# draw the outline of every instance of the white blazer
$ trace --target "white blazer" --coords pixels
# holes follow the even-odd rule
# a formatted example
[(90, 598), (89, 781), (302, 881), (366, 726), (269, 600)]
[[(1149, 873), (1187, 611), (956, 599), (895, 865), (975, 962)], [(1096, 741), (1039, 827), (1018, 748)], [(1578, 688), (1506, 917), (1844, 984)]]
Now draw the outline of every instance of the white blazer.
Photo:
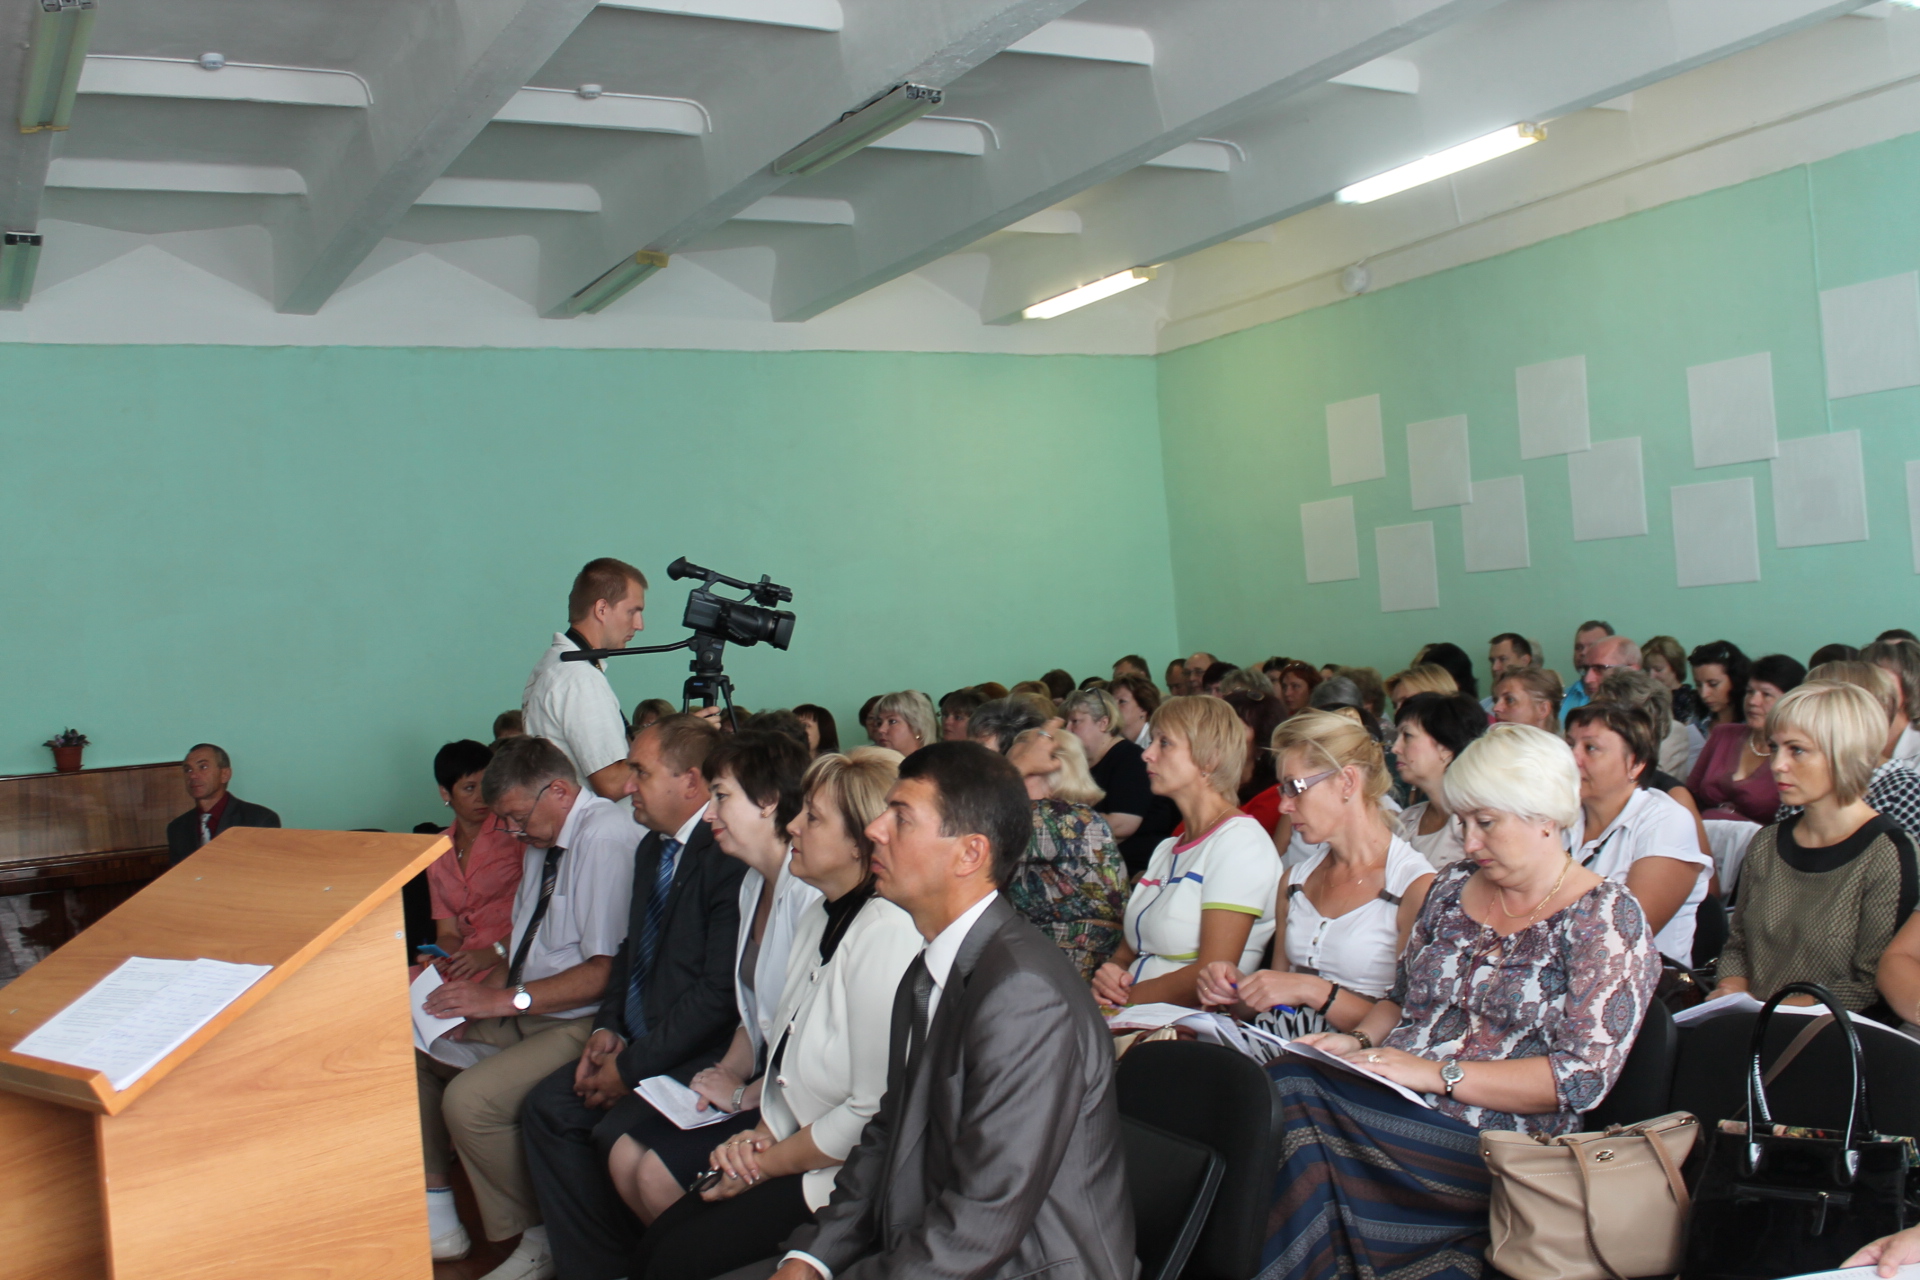
[[(814, 1144), (826, 1155), (842, 1162), (857, 1144), (868, 1120), (876, 1113), (886, 1089), (892, 1014), (896, 993), (906, 969), (925, 944), (907, 912), (877, 896), (865, 903), (851, 921), (831, 960), (821, 964), (818, 947), (826, 926), (824, 902), (809, 908), (793, 940), (793, 964), (768, 1041), (777, 1047), (782, 1033), (791, 1027), (778, 1073), (770, 1071), (761, 1099), (761, 1119), (779, 1141), (811, 1124)], [(838, 1164), (803, 1174), (803, 1193), (810, 1211), (828, 1203), (839, 1170)]]
[[(747, 947), (764, 880), (760, 873), (749, 866), (742, 880), (739, 895), (739, 922), (735, 949), (734, 978), (737, 1006), (743, 1026), (747, 1029), (756, 1063), (763, 1052), (770, 1052), (769, 1031), (781, 996), (791, 975), (790, 962), (796, 957), (809, 957), (809, 953), (795, 950), (796, 932), (807, 910), (823, 900), (820, 892), (791, 873), (789, 852), (778, 874), (754, 972), (754, 988), (750, 991), (741, 979), (739, 962)], [(815, 948), (810, 958), (817, 958), (817, 934)]]

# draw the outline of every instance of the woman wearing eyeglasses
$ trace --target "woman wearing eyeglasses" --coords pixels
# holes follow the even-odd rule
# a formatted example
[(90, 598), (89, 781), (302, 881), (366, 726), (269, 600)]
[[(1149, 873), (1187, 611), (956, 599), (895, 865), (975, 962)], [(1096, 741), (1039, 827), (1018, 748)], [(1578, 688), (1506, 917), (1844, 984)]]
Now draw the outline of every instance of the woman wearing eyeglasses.
[(1248, 974), (1230, 962), (1214, 961), (1203, 969), (1199, 984), (1202, 1004), (1222, 1007), (1286, 1040), (1317, 1031), (1350, 1029), (1358, 1025), (1393, 984), (1397, 960), (1435, 876), (1427, 858), (1393, 831), (1380, 805), (1390, 783), (1381, 748), (1358, 722), (1327, 711), (1306, 711), (1284, 722), (1273, 734), (1273, 749), (1279, 760), (1280, 806), (1304, 841), (1324, 847), (1282, 876), (1276, 900), (1275, 956), (1284, 966)]
[(1238, 809), (1237, 792), (1246, 758), (1247, 729), (1233, 709), (1218, 698), (1185, 696), (1164, 701), (1151, 719), (1152, 744), (1144, 753), (1153, 792), (1172, 799), (1184, 819), (1184, 833), (1159, 844), (1128, 900), (1121, 943), (1110, 961), (1095, 973), (1092, 986), (1096, 999), (1108, 1005), (1160, 1002), (1198, 1006), (1200, 971), (1219, 960), (1247, 971), (1256, 965), (1274, 931), (1274, 900), (1282, 866), (1267, 831)]

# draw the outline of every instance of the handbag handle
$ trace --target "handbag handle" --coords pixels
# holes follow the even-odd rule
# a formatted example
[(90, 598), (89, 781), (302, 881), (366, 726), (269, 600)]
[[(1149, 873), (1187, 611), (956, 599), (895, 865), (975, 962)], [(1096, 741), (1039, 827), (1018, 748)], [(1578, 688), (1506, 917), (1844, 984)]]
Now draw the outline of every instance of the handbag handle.
[[(1592, 1140), (1595, 1145), (1602, 1141), (1617, 1141), (1622, 1137), (1638, 1136), (1650, 1146), (1667, 1179), (1683, 1223), (1690, 1209), (1690, 1198), (1684, 1181), (1658, 1133), (1650, 1132), (1645, 1124), (1617, 1131), (1610, 1131)], [(1599, 1234), (1596, 1230), (1595, 1213), (1597, 1200), (1582, 1144), (1568, 1143), (1561, 1139), (1562, 1144), (1571, 1148), (1582, 1187), (1585, 1210), (1585, 1226), (1590, 1252), (1612, 1280), (1628, 1280), (1606, 1257), (1599, 1244)]]
[(1770, 1129), (1773, 1122), (1766, 1095), (1766, 1082), (1760, 1065), (1766, 1032), (1777, 1007), (1787, 995), (1811, 995), (1825, 1007), (1842, 1032), (1848, 1051), (1852, 1082), (1848, 1118), (1842, 1141), (1845, 1167), (1841, 1172), (1842, 1181), (1851, 1182), (1858, 1169), (1859, 1153), (1856, 1139), (1863, 1119), (1871, 1127), (1859, 1040), (1848, 1013), (1829, 990), (1820, 984), (1795, 982), (1782, 987), (1764, 1005), (1752, 1028), (1747, 1082), (1748, 1104), (1747, 1166), (1750, 1172), (1758, 1165), (1760, 1153), (1759, 1132), (1762, 1125)]

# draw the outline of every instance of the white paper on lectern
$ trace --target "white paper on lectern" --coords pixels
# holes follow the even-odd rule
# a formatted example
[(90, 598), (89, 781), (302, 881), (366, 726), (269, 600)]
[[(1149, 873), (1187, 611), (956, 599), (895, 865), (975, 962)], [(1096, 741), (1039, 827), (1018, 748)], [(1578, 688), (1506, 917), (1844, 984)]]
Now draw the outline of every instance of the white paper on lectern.
[(1356, 579), (1360, 576), (1353, 500), (1348, 496), (1301, 504), (1300, 512), (1307, 583), (1319, 583)]
[(1695, 468), (1705, 468), (1777, 457), (1778, 447), (1770, 353), (1765, 352), (1688, 368), (1687, 375)]
[(1633, 437), (1600, 442), (1584, 453), (1569, 455), (1567, 460), (1574, 541), (1585, 541), (1646, 535), (1648, 528), (1640, 438)]
[(1848, 431), (1782, 441), (1780, 456), (1771, 464), (1776, 545), (1782, 548), (1862, 541), (1868, 540), (1868, 523), (1860, 432)]
[(1473, 482), (1473, 502), (1461, 509), (1465, 568), (1467, 572), (1486, 572), (1531, 567), (1524, 480), (1521, 475)]
[(1433, 527), (1431, 521), (1375, 528), (1381, 612), (1438, 609), (1437, 565)]
[(1750, 476), (1736, 479), (1671, 488), (1671, 498), (1677, 586), (1688, 587), (1759, 581), (1760, 575), (1754, 488)]
[(1909, 461), (1906, 466), (1907, 491), (1914, 572), (1920, 575), (1920, 461)]
[(1585, 361), (1584, 356), (1574, 356), (1516, 368), (1515, 377), (1521, 458), (1531, 459), (1585, 451), (1590, 445), (1589, 418)]
[(1823, 291), (1820, 296), (1822, 325), (1829, 398), (1839, 398), (1920, 384), (1920, 278), (1910, 272)]
[(1412, 509), (1421, 510), (1451, 506), (1462, 506), (1474, 501), (1471, 473), (1468, 421), (1464, 414), (1450, 417), (1407, 424), (1406, 428)]
[(1336, 486), (1382, 478), (1386, 475), (1380, 397), (1376, 394), (1326, 405), (1325, 410), (1331, 485)]

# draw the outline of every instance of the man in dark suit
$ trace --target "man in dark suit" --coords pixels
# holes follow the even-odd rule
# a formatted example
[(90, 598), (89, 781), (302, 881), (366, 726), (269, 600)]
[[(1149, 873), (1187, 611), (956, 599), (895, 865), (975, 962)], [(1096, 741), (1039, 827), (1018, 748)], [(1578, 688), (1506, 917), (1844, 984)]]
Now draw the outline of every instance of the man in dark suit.
[(637, 850), (628, 935), (612, 966), (603, 1002), (580, 1060), (549, 1076), (528, 1095), (521, 1117), (529, 1165), (558, 1273), (570, 1280), (613, 1280), (626, 1275), (640, 1225), (616, 1193), (607, 1172), (607, 1150), (634, 1120), (637, 1082), (664, 1073), (685, 1082), (724, 1055), (739, 1021), (734, 984), (740, 887), (746, 864), (721, 853), (704, 818), (708, 795), (700, 768), (719, 736), (713, 726), (694, 716), (676, 714), (636, 733), (630, 755), (634, 818), (650, 831)]
[(187, 791), (196, 807), (170, 821), (166, 831), (171, 865), (176, 865), (218, 834), (232, 827), (280, 828), (281, 820), (274, 810), (233, 797), (228, 788), (233, 773), (229, 754), (217, 745), (202, 743), (190, 748), (183, 763)]
[[(778, 1280), (878, 1280), (882, 1277), (1011, 1277), (1041, 1274), (1087, 1280), (1129, 1280), (1134, 1270), (1134, 1229), (1113, 1092), (1111, 1039), (1085, 983), (1060, 951), (1012, 909), (1000, 892), (1031, 837), (1030, 808), (1021, 779), (1005, 758), (967, 741), (926, 746), (905, 760), (885, 813), (868, 828), (877, 890), (912, 915), (928, 946), (902, 979), (894, 1008), (887, 1094), (837, 1179), (831, 1202), (790, 1239)], [(734, 1275), (767, 1275), (771, 1260)]]

